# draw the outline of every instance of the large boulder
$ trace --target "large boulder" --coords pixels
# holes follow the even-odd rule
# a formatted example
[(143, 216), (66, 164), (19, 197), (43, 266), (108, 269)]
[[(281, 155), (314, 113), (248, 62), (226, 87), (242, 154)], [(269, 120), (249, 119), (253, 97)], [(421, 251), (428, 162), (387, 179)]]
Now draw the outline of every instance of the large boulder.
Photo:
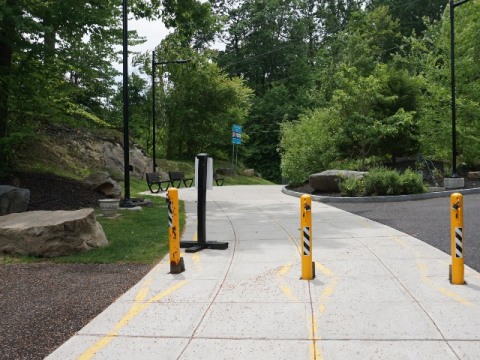
[[(104, 143), (100, 151), (100, 158), (104, 159), (104, 167), (115, 173), (123, 174), (125, 169), (124, 164), (124, 153), (123, 145), (116, 143)], [(139, 148), (133, 146), (129, 148), (129, 162), (132, 167), (131, 174), (138, 178), (142, 178), (152, 164), (152, 160), (145, 155)]]
[(339, 192), (339, 182), (347, 178), (362, 178), (366, 172), (353, 171), (345, 170), (327, 170), (320, 173), (310, 175), (309, 180), (309, 185), (317, 191), (326, 192)]
[(110, 176), (107, 172), (98, 172), (92, 174), (83, 180), (82, 182), (85, 188), (92, 190), (98, 191), (109, 197), (113, 197), (117, 198), (121, 196), (122, 190), (121, 186), (114, 180)]
[(467, 176), (468, 180), (475, 181), (476, 181), (480, 180), (480, 171), (471, 171), (473, 172), (468, 172)]
[(94, 210), (89, 208), (73, 211), (35, 211), (5, 215), (0, 218), (0, 252), (23, 255), (50, 257), (66, 255), (106, 246), (108, 242), (102, 227), (96, 220)]
[(27, 208), (30, 198), (30, 191), (27, 189), (20, 188), (8, 185), (0, 185), (0, 215), (6, 215), (12, 213), (17, 213), (26, 212)]

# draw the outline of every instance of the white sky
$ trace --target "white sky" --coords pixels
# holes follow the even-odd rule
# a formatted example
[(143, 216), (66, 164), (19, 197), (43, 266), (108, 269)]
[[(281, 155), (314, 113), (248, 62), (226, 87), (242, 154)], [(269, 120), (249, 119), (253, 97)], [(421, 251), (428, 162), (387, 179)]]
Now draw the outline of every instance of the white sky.
[(146, 38), (146, 42), (140, 45), (135, 46), (131, 47), (131, 50), (141, 52), (149, 51), (153, 51), (155, 48), (171, 31), (166, 28), (161, 20), (151, 21), (142, 19), (138, 20), (130, 20), (128, 24), (130, 30), (137, 30), (138, 35)]
[[(150, 21), (143, 19), (136, 20), (131, 18), (128, 23), (128, 30), (136, 30), (140, 37), (145, 37), (145, 43), (138, 45), (129, 47), (130, 52), (152, 52), (159, 43), (172, 31), (166, 28), (161, 20)], [(212, 46), (217, 49), (222, 50), (225, 48), (224, 44), (216, 43)], [(129, 72), (131, 73), (134, 69), (131, 63), (132, 59), (132, 54), (129, 57)], [(118, 71), (122, 72), (123, 70), (122, 64), (119, 63), (114, 66)]]

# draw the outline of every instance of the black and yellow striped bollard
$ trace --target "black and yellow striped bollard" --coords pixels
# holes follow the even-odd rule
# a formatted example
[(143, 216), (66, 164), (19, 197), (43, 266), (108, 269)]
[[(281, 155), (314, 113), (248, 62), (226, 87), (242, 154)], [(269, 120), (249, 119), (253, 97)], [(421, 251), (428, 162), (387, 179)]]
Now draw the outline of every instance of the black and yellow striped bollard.
[(180, 237), (179, 216), (178, 193), (178, 188), (169, 188), (167, 195), (168, 208), (169, 238), (170, 264), (170, 273), (174, 274), (178, 274), (185, 271), (184, 259), (180, 255)]
[(455, 285), (461, 285), (465, 284), (464, 277), (464, 227), (463, 204), (463, 196), (459, 193), (455, 193), (450, 196), (451, 214), (451, 253), (452, 263), (450, 267), (450, 282)]
[(311, 195), (302, 195), (300, 199), (300, 228), (302, 247), (302, 275), (301, 279), (306, 280), (312, 280), (315, 276), (315, 269), (314, 264), (312, 260), (312, 227), (311, 204)]

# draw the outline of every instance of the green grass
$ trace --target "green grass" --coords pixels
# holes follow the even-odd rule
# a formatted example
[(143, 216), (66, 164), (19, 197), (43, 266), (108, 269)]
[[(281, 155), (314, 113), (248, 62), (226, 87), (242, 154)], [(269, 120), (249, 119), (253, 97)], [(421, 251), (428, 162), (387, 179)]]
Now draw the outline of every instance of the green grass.
[[(72, 255), (54, 258), (45, 258), (26, 256), (16, 256), (0, 254), (0, 264), (43, 262), (64, 263), (139, 263), (150, 264), (160, 261), (168, 252), (168, 216), (166, 202), (164, 198), (152, 196), (140, 195), (140, 193), (149, 190), (145, 180), (131, 178), (130, 191), (131, 197), (140, 197), (149, 199), (153, 201), (153, 207), (144, 207), (142, 211), (136, 211), (120, 210), (121, 216), (114, 218), (108, 218), (96, 217), (102, 226), (109, 242), (106, 247)], [(223, 186), (234, 185), (273, 184), (261, 178), (244, 176), (237, 173), (233, 176), (226, 176)], [(195, 173), (193, 163), (183, 162), (185, 163), (164, 162), (160, 161), (160, 168), (164, 171), (183, 171), (187, 176), (191, 176)], [(183, 231), (185, 221), (183, 201), (180, 201), (180, 226)], [(220, 162), (217, 167), (229, 167)], [(243, 171), (240, 167), (239, 172)]]
[[(120, 210), (121, 216), (114, 218), (106, 218), (98, 217), (97, 219), (102, 226), (110, 244), (106, 247), (78, 254), (56, 258), (52, 261), (59, 263), (119, 263), (123, 262), (134, 263), (144, 263), (149, 264), (157, 262), (167, 254), (169, 250), (168, 245), (168, 217), (166, 204), (164, 198), (155, 198), (153, 207), (146, 207), (141, 211)], [(183, 220), (180, 227), (183, 228)]]
[[(54, 258), (46, 258), (27, 256), (0, 255), (0, 264), (43, 262), (64, 263), (137, 263), (150, 264), (160, 261), (168, 252), (168, 220), (167, 205), (164, 198), (148, 196), (141, 196), (153, 200), (153, 207), (144, 207), (142, 211), (120, 210), (121, 217), (111, 218), (96, 217), (98, 221), (102, 226), (109, 242), (108, 246), (82, 253)], [(146, 182), (135, 179), (131, 180), (131, 191), (132, 197), (140, 197), (138, 193), (146, 190)], [(180, 226), (182, 230), (185, 222), (183, 202), (180, 201)]]

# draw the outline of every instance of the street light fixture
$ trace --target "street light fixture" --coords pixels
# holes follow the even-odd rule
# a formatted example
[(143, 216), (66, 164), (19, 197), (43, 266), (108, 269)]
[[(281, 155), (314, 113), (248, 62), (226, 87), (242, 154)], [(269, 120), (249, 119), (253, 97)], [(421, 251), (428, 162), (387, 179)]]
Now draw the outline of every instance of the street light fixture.
[(156, 170), (156, 144), (155, 140), (156, 136), (156, 117), (155, 94), (155, 70), (157, 65), (176, 64), (182, 64), (190, 62), (190, 59), (184, 60), (179, 60), (165, 61), (155, 62), (155, 50), (152, 53), (152, 84), (152, 146), (153, 168), (153, 172), (157, 171)]
[(470, 0), (462, 0), (454, 3), (454, 0), (450, 0), (450, 29), (451, 51), (451, 105), (452, 127), (452, 177), (458, 177), (460, 176), (456, 173), (457, 169), (456, 158), (457, 153), (456, 142), (456, 109), (455, 86), (455, 49), (454, 26), (454, 8), (469, 1)]

